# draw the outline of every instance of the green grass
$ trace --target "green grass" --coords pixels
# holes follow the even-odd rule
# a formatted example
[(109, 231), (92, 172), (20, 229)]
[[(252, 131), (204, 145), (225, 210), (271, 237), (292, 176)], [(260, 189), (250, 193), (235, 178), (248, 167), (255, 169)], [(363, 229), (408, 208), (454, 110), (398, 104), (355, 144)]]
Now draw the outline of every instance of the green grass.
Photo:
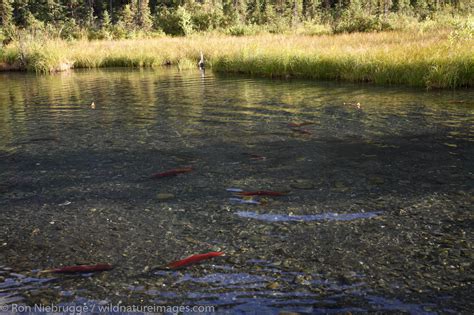
[(302, 34), (280, 35), (262, 35), (237, 37), (215, 34), (211, 36), (202, 35), (180, 38), (170, 38), (110, 41), (74, 41), (70, 42), (52, 39), (30, 39), (14, 42), (5, 48), (0, 56), (0, 60), (10, 64), (15, 60), (22, 60), (27, 70), (45, 73), (57, 70), (60, 64), (70, 62), (77, 68), (116, 67), (159, 67), (166, 64), (176, 65), (180, 70), (196, 67), (200, 51), (203, 51), (208, 65), (214, 71), (246, 74), (273, 77), (288, 77), (359, 82), (370, 82), (375, 84), (415, 86), (433, 88), (474, 87), (474, 57), (472, 29), (468, 29), (461, 32), (445, 29), (401, 31), (310, 36)]
[[(434, 88), (452, 88), (464, 86), (474, 86), (474, 54), (470, 41), (452, 43), (447, 38), (447, 34), (413, 35), (401, 33), (377, 33), (319, 37), (316, 41), (306, 37), (286, 39), (292, 43), (284, 45), (270, 42), (265, 45), (270, 48), (258, 47), (254, 49), (238, 51), (218, 57), (213, 61), (213, 69), (217, 71), (243, 73), (275, 77), (293, 77), (330, 80), (340, 80), (356, 82), (372, 82), (376, 84), (419, 86)], [(391, 39), (396, 36), (396, 40)]]

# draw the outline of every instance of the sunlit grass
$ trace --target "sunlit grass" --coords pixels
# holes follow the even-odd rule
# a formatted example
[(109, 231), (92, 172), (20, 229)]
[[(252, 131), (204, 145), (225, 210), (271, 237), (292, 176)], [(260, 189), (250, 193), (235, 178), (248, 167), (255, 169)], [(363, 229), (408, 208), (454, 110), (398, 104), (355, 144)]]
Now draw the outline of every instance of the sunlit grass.
[(199, 35), (183, 38), (171, 38), (113, 41), (79, 41), (69, 42), (57, 40), (49, 40), (45, 42), (29, 41), (25, 43), (15, 42), (6, 48), (2, 56), (3, 62), (11, 62), (13, 54), (24, 61), (28, 70), (43, 72), (53, 71), (60, 63), (72, 62), (76, 68), (117, 67), (158, 67), (164, 65), (174, 65), (182, 69), (196, 67), (200, 50), (204, 53), (208, 67), (215, 71), (224, 72), (244, 73), (253, 75), (275, 77), (294, 77), (329, 80), (335, 80), (443, 88), (451, 88), (463, 86), (474, 86), (474, 55), (472, 38), (453, 39), (448, 29), (428, 32), (388, 32), (314, 36), (298, 35), (262, 35), (243, 37), (235, 37), (220, 35), (207, 36)]

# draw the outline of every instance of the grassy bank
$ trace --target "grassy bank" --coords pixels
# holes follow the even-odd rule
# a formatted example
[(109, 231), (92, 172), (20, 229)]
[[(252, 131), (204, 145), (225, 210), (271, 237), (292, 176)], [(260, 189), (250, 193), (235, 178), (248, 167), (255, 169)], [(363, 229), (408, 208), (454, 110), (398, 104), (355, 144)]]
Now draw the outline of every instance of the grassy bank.
[(176, 65), (182, 69), (196, 66), (200, 51), (203, 51), (208, 65), (213, 71), (243, 73), (254, 75), (274, 77), (293, 77), (360, 82), (372, 82), (378, 84), (391, 84), (437, 88), (451, 88), (467, 86), (474, 87), (474, 57), (472, 32), (457, 33), (452, 30), (427, 31), (407, 32), (407, 31), (313, 36), (299, 35), (263, 35), (243, 37), (197, 35), (183, 38), (173, 38), (167, 37), (156, 39), (109, 41), (66, 41), (54, 39), (37, 39), (31, 38), (12, 42), (1, 51), (0, 61), (6, 66), (16, 65), (29, 71), (48, 72), (66, 68), (69, 64), (76, 68), (115, 67), (158, 67), (164, 65)]

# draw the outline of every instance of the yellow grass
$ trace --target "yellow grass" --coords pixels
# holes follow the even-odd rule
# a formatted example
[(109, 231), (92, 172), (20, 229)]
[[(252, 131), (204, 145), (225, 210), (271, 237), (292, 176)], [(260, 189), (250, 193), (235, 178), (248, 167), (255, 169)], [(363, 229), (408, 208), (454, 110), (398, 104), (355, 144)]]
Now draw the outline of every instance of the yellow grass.
[[(314, 36), (294, 35), (262, 35), (246, 37), (233, 37), (221, 35), (198, 35), (190, 37), (111, 41), (81, 41), (69, 42), (58, 40), (50, 40), (43, 44), (41, 50), (35, 49), (23, 53), (25, 61), (41, 62), (38, 70), (35, 64), (30, 64), (27, 68), (42, 71), (54, 69), (57, 63), (71, 61), (78, 68), (111, 67), (156, 67), (168, 64), (176, 65), (183, 68), (196, 66), (199, 58), (199, 52), (203, 51), (208, 67), (215, 71), (245, 73), (254, 75), (371, 82), (379, 84), (395, 84), (441, 88), (467, 86), (474, 86), (474, 54), (472, 38), (454, 38), (448, 30), (427, 33), (417, 32), (388, 32)], [(3, 55), (10, 56), (21, 50), (20, 43), (16, 42), (8, 47)], [(49, 67), (44, 65), (45, 61), (52, 63)], [(45, 56), (44, 60), (38, 57), (38, 53)]]

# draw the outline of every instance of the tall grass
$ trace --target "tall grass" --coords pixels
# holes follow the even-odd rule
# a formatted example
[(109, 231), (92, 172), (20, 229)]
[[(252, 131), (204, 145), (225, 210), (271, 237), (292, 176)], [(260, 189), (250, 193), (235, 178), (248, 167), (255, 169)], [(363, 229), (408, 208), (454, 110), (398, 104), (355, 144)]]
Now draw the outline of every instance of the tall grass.
[(1, 56), (4, 62), (11, 63), (13, 55), (22, 61), (28, 70), (40, 72), (48, 72), (58, 68), (61, 63), (72, 62), (76, 68), (116, 67), (158, 67), (164, 65), (175, 65), (182, 69), (196, 66), (200, 51), (204, 52), (207, 66), (218, 72), (230, 72), (273, 77), (290, 77), (361, 82), (372, 82), (376, 84), (390, 84), (438, 88), (452, 88), (465, 86), (474, 87), (474, 54), (472, 33), (453, 36), (453, 30), (438, 30), (434, 31), (401, 31), (313, 36), (293, 34), (289, 35), (264, 35), (236, 37), (215, 34), (211, 37), (202, 35), (179, 38), (171, 38), (111, 41), (76, 41), (70, 42), (50, 39), (40, 42), (32, 38), (26, 42), (17, 41), (5, 48)]
[(301, 77), (314, 79), (341, 80), (428, 87), (439, 88), (451, 88), (463, 86), (474, 86), (474, 52), (472, 40), (458, 41), (451, 41), (449, 33), (443, 32), (424, 34), (397, 32), (390, 33), (356, 34), (347, 35), (311, 37), (268, 37), (254, 42), (248, 41), (241, 50), (218, 56), (212, 65), (214, 70), (226, 72), (238, 72), (259, 75), (282, 77)]

